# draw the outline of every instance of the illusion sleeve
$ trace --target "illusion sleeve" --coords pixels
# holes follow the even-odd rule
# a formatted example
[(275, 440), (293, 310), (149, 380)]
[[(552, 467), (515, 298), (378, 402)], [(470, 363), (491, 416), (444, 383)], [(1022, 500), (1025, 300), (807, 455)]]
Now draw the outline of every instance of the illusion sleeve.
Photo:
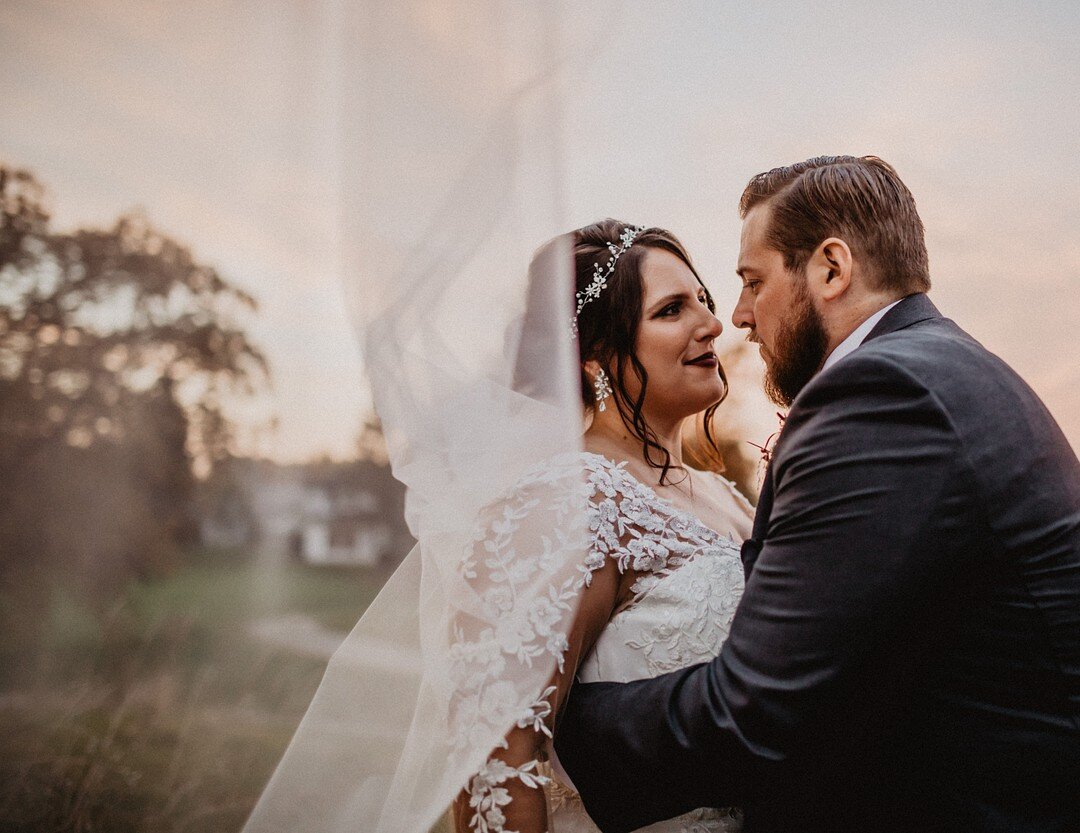
[(577, 668), (611, 617), (620, 585), (619, 565), (612, 558), (594, 557), (595, 523), (590, 520), (591, 490), (579, 465), (572, 472), (548, 473), (531, 479), (483, 510), (472, 545), (461, 566), (458, 597), (466, 599), (453, 618), (455, 667), (453, 718), (465, 734), (479, 725), (508, 727), (501, 740), (455, 801), (452, 810), (457, 833), (544, 833), (548, 827), (544, 776), (539, 769), (561, 705), (565, 700)]

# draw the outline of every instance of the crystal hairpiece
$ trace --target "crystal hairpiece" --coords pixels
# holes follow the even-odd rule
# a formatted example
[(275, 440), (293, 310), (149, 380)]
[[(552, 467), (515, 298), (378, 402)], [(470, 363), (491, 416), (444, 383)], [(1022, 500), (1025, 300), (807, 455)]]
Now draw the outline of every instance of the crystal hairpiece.
[(620, 235), (620, 245), (610, 242), (606, 245), (612, 255), (603, 267), (598, 263), (594, 264), (594, 273), (591, 282), (581, 291), (575, 292), (576, 302), (576, 311), (571, 323), (573, 338), (578, 336), (578, 317), (585, 306), (592, 301), (599, 297), (602, 290), (607, 288), (607, 280), (613, 274), (618, 258), (630, 248), (636, 237), (644, 231), (644, 227), (636, 226), (627, 226)]

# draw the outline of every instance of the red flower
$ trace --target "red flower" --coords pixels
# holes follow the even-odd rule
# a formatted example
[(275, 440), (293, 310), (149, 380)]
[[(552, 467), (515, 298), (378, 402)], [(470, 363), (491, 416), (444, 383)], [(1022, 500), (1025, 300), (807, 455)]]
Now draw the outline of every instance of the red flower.
[(781, 434), (786, 417), (784, 413), (778, 412), (776, 413), (779, 423), (778, 429), (769, 436), (762, 445), (747, 441), (751, 445), (760, 451), (762, 465), (767, 467), (771, 459), (776, 442)]

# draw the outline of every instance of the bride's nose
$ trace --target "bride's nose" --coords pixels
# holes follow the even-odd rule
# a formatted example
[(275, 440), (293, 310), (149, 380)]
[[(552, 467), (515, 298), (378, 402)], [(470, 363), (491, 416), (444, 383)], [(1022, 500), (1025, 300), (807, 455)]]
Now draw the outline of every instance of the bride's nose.
[(699, 340), (713, 339), (719, 336), (723, 330), (723, 326), (720, 320), (711, 311), (705, 310), (705, 318), (699, 330), (698, 335)]

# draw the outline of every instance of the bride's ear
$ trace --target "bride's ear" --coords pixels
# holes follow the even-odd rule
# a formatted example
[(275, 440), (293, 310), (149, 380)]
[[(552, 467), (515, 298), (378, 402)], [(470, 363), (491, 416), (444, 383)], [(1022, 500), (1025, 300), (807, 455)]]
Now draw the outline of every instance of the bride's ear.
[(602, 368), (599, 362), (594, 359), (589, 359), (582, 363), (583, 370), (590, 380), (595, 380)]

